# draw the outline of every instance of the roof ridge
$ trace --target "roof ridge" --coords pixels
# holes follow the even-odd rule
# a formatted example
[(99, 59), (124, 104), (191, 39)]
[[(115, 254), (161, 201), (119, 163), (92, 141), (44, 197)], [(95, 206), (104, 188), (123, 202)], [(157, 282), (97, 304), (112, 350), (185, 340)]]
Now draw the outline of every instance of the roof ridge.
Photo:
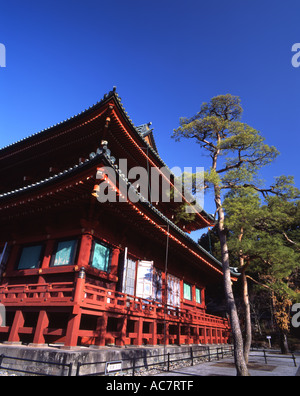
[(79, 117), (88, 111), (93, 109), (106, 101), (106, 100), (115, 95), (119, 102), (120, 102), (119, 96), (116, 92), (116, 87), (114, 86), (112, 91), (109, 91), (109, 93), (104, 94), (103, 98), (87, 108), (72, 116), (53, 125), (43, 129), (28, 136), (18, 140), (18, 141), (11, 143), (1, 148), (0, 149), (0, 153), (5, 150), (14, 146), (20, 143), (46, 132), (63, 124), (66, 122), (70, 121)]

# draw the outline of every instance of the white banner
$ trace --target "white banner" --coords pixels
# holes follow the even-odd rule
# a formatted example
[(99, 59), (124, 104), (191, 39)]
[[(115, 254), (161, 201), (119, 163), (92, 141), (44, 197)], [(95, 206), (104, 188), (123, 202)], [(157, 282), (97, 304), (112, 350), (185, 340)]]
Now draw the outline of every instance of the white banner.
[(136, 295), (138, 297), (146, 299), (152, 299), (153, 293), (153, 261), (139, 261), (138, 264), (137, 276)]

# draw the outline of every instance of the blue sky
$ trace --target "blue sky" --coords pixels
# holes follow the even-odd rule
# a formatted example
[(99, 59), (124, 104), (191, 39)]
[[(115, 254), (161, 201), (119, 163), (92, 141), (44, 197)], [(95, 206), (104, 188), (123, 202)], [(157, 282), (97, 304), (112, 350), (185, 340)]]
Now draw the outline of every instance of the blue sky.
[[(0, 68), (0, 147), (4, 146), (61, 121), (85, 109), (99, 100), (115, 85), (124, 105), (135, 125), (152, 121), (159, 153), (170, 167), (209, 166), (208, 160), (204, 157), (196, 144), (191, 141), (174, 142), (170, 137), (181, 116), (191, 116), (199, 110), (201, 103), (216, 95), (229, 93), (240, 96), (244, 110), (243, 120), (263, 133), (268, 144), (275, 145), (281, 153), (280, 157), (262, 173), (267, 183), (272, 183), (274, 177), (283, 174), (295, 176), (296, 185), (300, 188), (299, 162), (300, 128), (300, 69), (292, 66), (292, 45), (300, 41), (300, 1), (217, 0), (213, 1), (191, 0), (180, 1), (176, 0), (116, 0), (112, 2), (97, 0), (12, 1), (0, 4), (0, 42), (6, 46), (6, 68)], [(214, 212), (213, 201), (206, 199), (205, 210)]]

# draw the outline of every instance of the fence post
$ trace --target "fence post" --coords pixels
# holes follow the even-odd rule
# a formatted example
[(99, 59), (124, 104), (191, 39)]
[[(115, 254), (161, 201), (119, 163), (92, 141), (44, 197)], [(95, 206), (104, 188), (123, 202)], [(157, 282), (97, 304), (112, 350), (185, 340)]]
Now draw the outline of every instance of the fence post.
[(134, 355), (133, 360), (133, 368), (132, 366), (133, 371), (132, 376), (135, 376), (135, 367), (136, 359)]
[(193, 351), (192, 347), (190, 347), (191, 361), (191, 366), (195, 365), (194, 364), (193, 357)]
[(265, 364), (267, 364), (267, 359), (266, 352), (267, 351), (263, 350), (264, 354)]
[(69, 365), (68, 376), (72, 376), (73, 364), (74, 363), (70, 363)]
[(76, 376), (79, 376), (81, 364), (81, 362), (78, 362), (77, 365)]
[(167, 370), (169, 373), (170, 369), (170, 354), (168, 351), (167, 357), (168, 355), (167, 366)]
[(3, 355), (5, 354), (1, 354), (0, 357), (0, 368), (2, 368), (2, 363), (5, 356)]
[(297, 365), (294, 353), (292, 353), (292, 358), (294, 362), (294, 366), (297, 367)]

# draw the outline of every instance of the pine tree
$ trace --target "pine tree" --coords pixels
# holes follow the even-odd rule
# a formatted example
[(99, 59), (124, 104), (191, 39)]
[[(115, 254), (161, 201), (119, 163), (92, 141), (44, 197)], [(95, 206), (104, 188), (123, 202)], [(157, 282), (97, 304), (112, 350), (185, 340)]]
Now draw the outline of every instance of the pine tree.
[(292, 303), (297, 301), (297, 288), (295, 284), (300, 266), (299, 262), (300, 250), (297, 242), (300, 230), (299, 213), (299, 202), (293, 199), (298, 190), (293, 187), (292, 178), (286, 178), (286, 185), (280, 185), (283, 192), (283, 186), (286, 193), (266, 198), (266, 202), (262, 205), (260, 198), (252, 189), (235, 190), (227, 195), (223, 205), (226, 213), (226, 219), (225, 224), (228, 230), (228, 245), (231, 257), (238, 262), (243, 288), (243, 296), (245, 308), (245, 337), (244, 354), (247, 362), (251, 344), (251, 319), (247, 277), (246, 272), (251, 271), (252, 279), (256, 279), (269, 293), (273, 307), (272, 311), (280, 333), (282, 351), (287, 352), (287, 335), (290, 330), (290, 312)]
[(258, 191), (262, 189), (255, 184), (255, 175), (259, 168), (270, 163), (279, 154), (276, 149), (265, 144), (264, 139), (258, 131), (246, 124), (241, 122), (242, 109), (239, 97), (228, 94), (215, 97), (208, 103), (203, 103), (199, 112), (191, 118), (181, 118), (179, 128), (174, 130), (173, 137), (178, 141), (182, 138), (195, 139), (201, 149), (209, 154), (211, 161), (211, 168), (205, 172), (205, 188), (213, 190), (216, 207), (217, 225), (220, 241), (223, 269), (224, 287), (228, 311), (230, 318), (233, 337), (235, 354), (235, 363), (238, 375), (245, 376), (249, 375), (243, 352), (243, 340), (236, 306), (232, 289), (230, 264), (225, 223), (225, 216), (223, 206), (223, 193), (227, 190), (252, 186)]
[(281, 347), (282, 353), (287, 353), (288, 349), (287, 336), (290, 331), (290, 313), (292, 304), (299, 301), (300, 296), (300, 292), (295, 281), (299, 273), (300, 265), (300, 251), (298, 243), (300, 230), (299, 213), (300, 206), (299, 201), (295, 201), (283, 196), (274, 196), (268, 198), (266, 204), (262, 206), (261, 216), (257, 218), (255, 227), (257, 240), (255, 246), (256, 259), (254, 261), (254, 268), (258, 282), (268, 289), (270, 294), (273, 308), (274, 318), (280, 334)]
[(257, 192), (250, 188), (244, 188), (242, 189), (234, 190), (227, 194), (223, 204), (226, 215), (225, 220), (225, 225), (228, 230), (228, 247), (230, 252), (231, 258), (236, 260), (242, 285), (244, 309), (245, 311), (245, 328), (244, 355), (246, 363), (248, 363), (249, 356), (252, 340), (252, 334), (251, 313), (248, 282), (246, 273), (253, 257), (256, 255), (255, 248), (256, 238), (255, 227), (256, 221), (261, 212), (261, 201)]

